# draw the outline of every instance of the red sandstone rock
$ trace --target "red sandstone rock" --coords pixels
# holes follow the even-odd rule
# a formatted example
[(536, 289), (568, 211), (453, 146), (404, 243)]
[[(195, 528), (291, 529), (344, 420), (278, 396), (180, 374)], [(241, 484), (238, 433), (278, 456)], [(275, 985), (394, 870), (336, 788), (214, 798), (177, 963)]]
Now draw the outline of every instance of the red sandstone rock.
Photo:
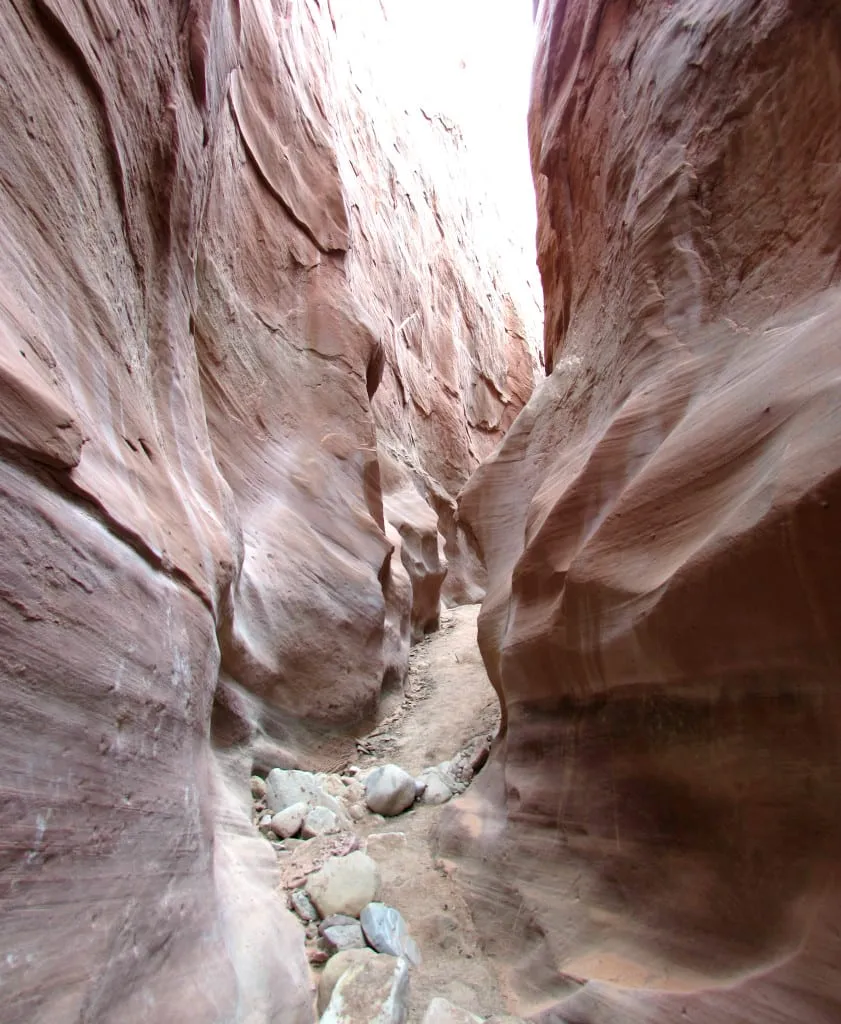
[[(497, 316), (507, 288), (488, 288), (495, 260), (474, 247), (471, 226), (438, 165), (425, 172), (407, 150), (399, 157), (410, 195), (384, 154), (393, 129), (373, 124), (380, 101), (360, 99), (336, 36), (360, 13), (362, 4), (336, 5), (337, 31), (326, 4), (212, 0), (185, 4), (24, 0), (0, 8), (0, 211), (0, 499), (3, 655), (0, 712), (0, 923), (3, 1018), (7, 1022), (279, 1020), (299, 1024), (313, 1019), (308, 969), (297, 928), (272, 889), (272, 854), (250, 826), (247, 782), (253, 763), (294, 764), (317, 740), (373, 711), (384, 676), (399, 677), (405, 665), (412, 593), (384, 519), (377, 446), (397, 447), (421, 498), (436, 486), (449, 502), (530, 390), (527, 347)], [(425, 506), (414, 514), (400, 498), (402, 543), (426, 545), (435, 532)], [(458, 147), (436, 122), (426, 125), (443, 165), (460, 160)], [(382, 408), (370, 403), (382, 378)]]
[(451, 814), (445, 847), (459, 862), (486, 937), (531, 1020), (585, 1023), (827, 1024), (841, 1019), (839, 740), (841, 429), (841, 221), (841, 36), (836, 5), (724, 0), (703, 4), (542, 0), (530, 128), (539, 203), (539, 257), (546, 297), (545, 357), (550, 373), (502, 444), (471, 480), (459, 507), (486, 557), (490, 582), (478, 629), (486, 665), (504, 704), (504, 735), (477, 785)]

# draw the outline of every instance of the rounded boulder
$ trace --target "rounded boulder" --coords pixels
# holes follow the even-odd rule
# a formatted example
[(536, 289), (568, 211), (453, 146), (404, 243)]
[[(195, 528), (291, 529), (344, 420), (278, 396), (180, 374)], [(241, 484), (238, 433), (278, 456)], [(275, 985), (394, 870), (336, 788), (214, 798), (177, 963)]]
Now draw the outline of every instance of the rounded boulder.
[(416, 788), (414, 778), (397, 765), (390, 764), (375, 769), (368, 777), (365, 784), (365, 800), (369, 809), (374, 813), (390, 816), (398, 815), (412, 806), (416, 798)]

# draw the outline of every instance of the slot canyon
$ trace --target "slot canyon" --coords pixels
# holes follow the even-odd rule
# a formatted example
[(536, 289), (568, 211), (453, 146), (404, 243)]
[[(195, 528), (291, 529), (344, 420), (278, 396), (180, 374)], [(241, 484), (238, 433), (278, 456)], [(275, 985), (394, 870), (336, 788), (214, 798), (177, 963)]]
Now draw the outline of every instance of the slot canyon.
[(0, 1022), (17, 1024), (840, 1024), (841, 1016), (841, 9), (837, 0), (121, 0), (9, 0), (0, 6), (0, 636)]

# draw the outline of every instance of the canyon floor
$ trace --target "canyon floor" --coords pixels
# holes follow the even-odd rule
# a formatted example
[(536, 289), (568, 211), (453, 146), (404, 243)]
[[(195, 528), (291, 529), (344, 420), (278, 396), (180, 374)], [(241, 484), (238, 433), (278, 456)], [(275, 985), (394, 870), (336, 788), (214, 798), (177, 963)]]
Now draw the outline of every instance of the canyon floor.
[[(405, 813), (389, 818), (368, 814), (353, 827), (358, 840), (377, 863), (381, 875), (379, 900), (399, 909), (423, 955), (422, 965), (411, 972), (409, 1024), (419, 1024), (432, 998), (440, 997), (483, 1018), (506, 1012), (493, 967), (484, 954), (468, 908), (448, 867), (435, 853), (435, 833), (442, 808), (417, 803)], [(499, 705), (488, 679), (476, 643), (477, 606), (465, 606), (443, 611), (439, 630), (422, 639), (411, 651), (409, 672), (402, 691), (389, 694), (384, 700), (377, 726), (358, 742), (356, 764), (360, 777), (379, 765), (395, 763), (416, 777), (426, 768), (457, 757), (482, 758), (498, 728)]]
[[(382, 873), (381, 900), (400, 909), (423, 953), (422, 967), (413, 971), (409, 1023), (420, 1022), (431, 999), (438, 995), (482, 1017), (506, 1011), (492, 965), (485, 959), (468, 909), (455, 883), (435, 855), (434, 834), (441, 807), (416, 805), (413, 809), (383, 824), (361, 821), (361, 833), (400, 832), (406, 841), (381, 842), (376, 854)], [(394, 762), (416, 776), (425, 767), (445, 761), (496, 733), (500, 708), (484, 668), (476, 641), (476, 623), (479, 605), (459, 607), (443, 611), (439, 630), (427, 636), (413, 648), (403, 696), (395, 695), (386, 701), (380, 725), (363, 741), (371, 753), (359, 755), (358, 765), (363, 768)]]

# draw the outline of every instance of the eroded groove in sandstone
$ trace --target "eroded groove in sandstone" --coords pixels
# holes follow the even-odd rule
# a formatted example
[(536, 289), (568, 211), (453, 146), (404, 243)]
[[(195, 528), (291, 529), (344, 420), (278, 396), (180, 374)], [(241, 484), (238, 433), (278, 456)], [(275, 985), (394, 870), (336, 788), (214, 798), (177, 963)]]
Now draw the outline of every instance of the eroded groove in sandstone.
[(755, 4), (731, 0), (702, 5), (541, 0), (530, 123), (531, 146), (539, 209), (538, 250), (546, 301), (545, 360), (549, 373), (498, 450), (473, 476), (459, 504), (488, 563), (488, 592), (478, 626), (482, 654), (504, 706), (504, 734), (480, 783), (451, 815), (444, 847), (459, 858), (481, 929), (534, 1021), (638, 1023), (832, 1022), (840, 1016), (837, 864), (841, 829), (835, 810), (840, 783), (838, 756), (839, 470), (841, 432), (837, 202), (841, 161), (841, 26), (835, 4)]
[(3, 643), (0, 776), (0, 921), (3, 1016), (10, 1024), (83, 1020), (312, 1021), (314, 1013), (301, 937), (277, 894), (275, 857), (252, 828), (247, 780), (252, 768), (294, 764), (304, 757), (347, 760), (350, 730), (375, 711), (383, 682), (398, 688), (406, 673), (410, 641), (436, 625), (449, 558), (453, 593), (481, 595), (483, 570), (458, 529), (454, 497), (532, 391), (534, 304), (524, 308), (522, 272), (488, 249), (493, 216), (460, 192), (465, 154), (456, 132), (440, 118), (391, 110), (367, 66), (390, 25), (378, 1), (325, 5), (312, 0), (205, 0), (183, 4), (17, 0), (0, 9), (0, 210), (0, 347), (0, 548)]

